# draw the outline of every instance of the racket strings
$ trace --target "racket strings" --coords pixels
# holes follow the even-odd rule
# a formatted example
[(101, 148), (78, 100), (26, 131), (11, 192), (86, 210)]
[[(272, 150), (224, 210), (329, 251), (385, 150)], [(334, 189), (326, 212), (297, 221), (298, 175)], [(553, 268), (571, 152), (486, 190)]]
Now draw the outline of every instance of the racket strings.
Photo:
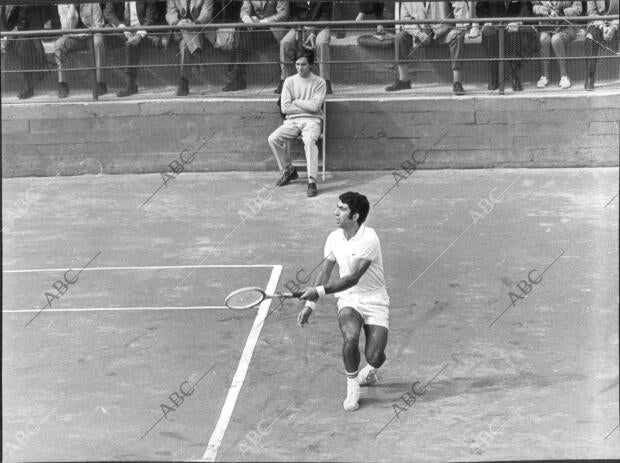
[(227, 298), (225, 302), (228, 307), (234, 309), (241, 309), (254, 307), (264, 300), (265, 295), (259, 288), (244, 288), (244, 289), (233, 292)]

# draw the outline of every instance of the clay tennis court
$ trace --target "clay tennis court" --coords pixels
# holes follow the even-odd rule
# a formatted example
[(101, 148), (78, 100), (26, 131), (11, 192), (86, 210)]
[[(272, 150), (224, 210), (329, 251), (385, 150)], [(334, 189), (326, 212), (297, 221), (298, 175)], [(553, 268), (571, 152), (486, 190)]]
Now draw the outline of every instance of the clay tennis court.
[[(3, 229), (3, 447), (5, 461), (144, 460), (245, 461), (471, 461), (516, 459), (617, 458), (620, 454), (618, 398), (618, 168), (417, 171), (395, 186), (391, 171), (332, 173), (316, 198), (306, 199), (303, 182), (272, 189), (277, 173), (182, 173), (141, 208), (142, 203), (161, 185), (161, 175), (84, 175), (75, 177), (3, 179), (3, 213), (7, 215), (31, 188), (27, 207)], [(299, 302), (268, 300), (258, 309), (234, 313), (223, 306), (225, 294), (244, 285), (283, 290), (286, 283), (312, 271), (321, 261), (324, 239), (335, 226), (332, 212), (339, 194), (350, 189), (368, 195), (372, 208), (367, 222), (380, 236), (391, 308), (387, 359), (378, 385), (362, 389), (359, 412), (347, 413), (342, 408), (345, 389), (334, 297), (323, 299), (306, 330), (296, 325)], [(65, 293), (55, 299), (53, 285), (67, 277)], [(402, 399), (412, 388), (419, 393), (411, 406)]]

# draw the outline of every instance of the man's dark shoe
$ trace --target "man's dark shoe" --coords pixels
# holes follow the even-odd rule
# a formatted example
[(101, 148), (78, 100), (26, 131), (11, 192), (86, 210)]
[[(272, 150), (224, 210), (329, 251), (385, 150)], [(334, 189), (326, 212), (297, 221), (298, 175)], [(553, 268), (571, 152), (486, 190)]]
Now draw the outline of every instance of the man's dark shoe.
[(234, 79), (226, 84), (223, 88), (222, 91), (226, 92), (242, 90), (247, 88), (247, 84), (246, 80), (242, 78), (237, 78), (239, 79)]
[(518, 92), (523, 91), (523, 89), (519, 76), (513, 76), (512, 83), (512, 87), (513, 91)]
[(65, 82), (59, 82), (58, 91), (58, 97), (60, 98), (64, 98), (68, 97), (69, 93), (69, 88), (67, 83)]
[(588, 76), (586, 78), (584, 86), (585, 90), (589, 91), (593, 91), (594, 89), (594, 77)]
[(97, 91), (98, 95), (103, 95), (107, 93), (107, 86), (105, 82), (98, 82), (97, 85)]
[(313, 182), (308, 184), (307, 192), (307, 196), (310, 197), (312, 197), (317, 196), (318, 192), (318, 190), (316, 185), (317, 184)]
[(116, 93), (117, 97), (126, 97), (138, 93), (138, 88), (136, 84), (135, 83), (131, 83), (127, 85), (127, 87)]
[(274, 90), (274, 94), (281, 94), (282, 92), (284, 81), (285, 80), (280, 80), (280, 81), (277, 88)]
[(286, 167), (283, 173), (281, 178), (276, 182), (276, 186), (282, 186), (286, 185), (292, 181), (298, 179), (298, 174), (296, 169), (292, 166), (287, 166), (289, 167)]
[(189, 93), (189, 89), (188, 80), (184, 78), (181, 78), (176, 94), (178, 96), (187, 96)]
[(333, 94), (333, 93), (330, 80), (326, 80), (326, 94), (330, 95)]
[(463, 88), (461, 83), (459, 82), (454, 82), (453, 85), (453, 93), (456, 95), (464, 95), (465, 93), (464, 88)]
[(411, 82), (410, 80), (404, 81), (397, 79), (393, 84), (386, 87), (385, 90), (389, 92), (402, 90), (411, 89)]

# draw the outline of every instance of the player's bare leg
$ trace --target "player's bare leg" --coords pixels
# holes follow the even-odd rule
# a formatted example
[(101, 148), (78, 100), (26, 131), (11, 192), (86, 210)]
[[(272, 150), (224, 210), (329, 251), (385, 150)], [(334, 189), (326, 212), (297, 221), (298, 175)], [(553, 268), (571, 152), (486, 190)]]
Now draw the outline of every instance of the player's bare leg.
[(362, 316), (356, 311), (349, 307), (344, 307), (339, 313), (338, 317), (340, 329), (343, 337), (343, 358), (347, 380), (347, 396), (343, 402), (343, 406), (346, 411), (356, 411), (359, 407), (359, 403), (360, 387), (357, 379), (358, 369), (360, 361), (359, 346), (359, 339), (363, 323)]
[(376, 325), (364, 325), (364, 330), (366, 338), (365, 353), (367, 364), (358, 374), (358, 381), (361, 386), (371, 385), (377, 383), (377, 370), (382, 366), (386, 359), (385, 353), (388, 337), (388, 329), (382, 326)]

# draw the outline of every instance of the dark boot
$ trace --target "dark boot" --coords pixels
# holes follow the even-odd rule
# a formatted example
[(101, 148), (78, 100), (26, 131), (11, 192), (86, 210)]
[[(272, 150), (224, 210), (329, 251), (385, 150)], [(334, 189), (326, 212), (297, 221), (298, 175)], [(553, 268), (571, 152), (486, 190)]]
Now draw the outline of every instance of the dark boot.
[(188, 80), (185, 78), (181, 78), (179, 84), (176, 94), (178, 96), (187, 96), (189, 93), (189, 89)]
[(104, 82), (99, 82), (97, 83), (98, 95), (103, 95), (107, 93), (107, 84)]
[(138, 88), (134, 78), (129, 76), (128, 75), (127, 80), (126, 87), (116, 93), (117, 97), (126, 97), (138, 93)]
[(69, 93), (69, 88), (67, 83), (65, 82), (59, 82), (58, 89), (58, 97), (60, 98), (64, 98), (68, 97)]

